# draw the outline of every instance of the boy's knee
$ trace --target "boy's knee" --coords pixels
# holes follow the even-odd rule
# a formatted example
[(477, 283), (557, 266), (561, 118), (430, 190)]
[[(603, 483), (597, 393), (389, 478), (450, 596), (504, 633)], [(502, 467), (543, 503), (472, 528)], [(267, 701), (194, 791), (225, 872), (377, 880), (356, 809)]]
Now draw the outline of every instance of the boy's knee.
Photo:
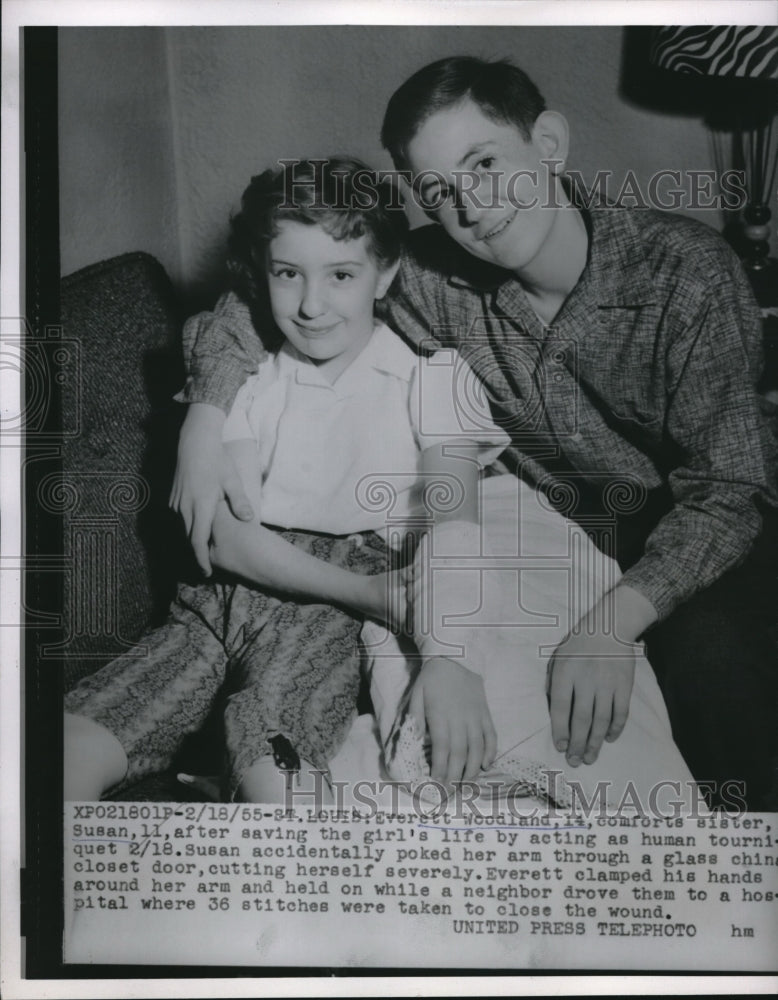
[(750, 649), (754, 648), (758, 638), (756, 631), (703, 593), (680, 607), (646, 637), (650, 662), (655, 663), (661, 676), (694, 679), (705, 678), (709, 686), (716, 678), (723, 679), (731, 675), (743, 676), (743, 662), (751, 658)]

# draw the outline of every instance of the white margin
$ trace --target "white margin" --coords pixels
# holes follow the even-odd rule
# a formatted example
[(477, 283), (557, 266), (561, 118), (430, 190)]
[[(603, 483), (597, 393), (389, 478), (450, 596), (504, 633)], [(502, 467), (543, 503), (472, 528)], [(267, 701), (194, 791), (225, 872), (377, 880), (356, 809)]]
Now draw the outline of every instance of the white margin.
[[(2, 0), (2, 260), (0, 264), (0, 317), (22, 316), (21, 230), (23, 158), (20, 127), (20, 28), (24, 26), (223, 25), (262, 24), (483, 25), (778, 24), (778, 5), (772, 0), (705, 0), (694, 2), (667, 0), (482, 0), (478, 2), (427, 0), (304, 0), (121, 0)], [(306, 996), (494, 996), (769, 994), (778, 992), (778, 976), (635, 976), (614, 974), (599, 976), (492, 976), (294, 978), (27, 980), (21, 974), (22, 949), (19, 936), (20, 798), (20, 635), (17, 629), (0, 628), (0, 820), (0, 994), (8, 1000), (63, 998), (211, 997)], [(1, 552), (13, 556), (21, 553), (19, 442), (8, 438), (11, 447), (0, 446)], [(0, 593), (0, 621), (19, 620), (21, 573), (3, 572)], [(21, 384), (15, 373), (0, 365), (0, 406), (3, 417), (21, 413)]]

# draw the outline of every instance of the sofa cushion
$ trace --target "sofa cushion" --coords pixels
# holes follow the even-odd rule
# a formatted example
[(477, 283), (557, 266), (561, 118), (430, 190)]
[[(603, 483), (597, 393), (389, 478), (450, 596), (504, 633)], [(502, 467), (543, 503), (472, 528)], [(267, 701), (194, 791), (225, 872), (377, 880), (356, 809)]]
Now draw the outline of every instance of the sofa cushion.
[(50, 491), (59, 491), (63, 513), (64, 549), (69, 570), (65, 580), (65, 636), (62, 643), (66, 687), (123, 651), (165, 612), (181, 569), (185, 541), (177, 517), (166, 508), (175, 461), (175, 449), (183, 408), (171, 399), (184, 380), (179, 343), (180, 319), (169, 280), (162, 266), (147, 253), (132, 253), (86, 267), (61, 280), (61, 311), (65, 337), (78, 342), (80, 392), (63, 394), (63, 427), (77, 427), (77, 433), (63, 438), (62, 482), (49, 484)]

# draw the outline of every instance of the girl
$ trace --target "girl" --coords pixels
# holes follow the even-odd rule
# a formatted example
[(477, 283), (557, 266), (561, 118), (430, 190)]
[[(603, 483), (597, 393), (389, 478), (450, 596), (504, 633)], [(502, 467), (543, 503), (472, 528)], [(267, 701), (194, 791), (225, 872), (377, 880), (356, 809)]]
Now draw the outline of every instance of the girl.
[[(284, 785), (278, 773), (326, 771), (352, 721), (359, 680), (358, 636), (365, 617), (397, 626), (405, 614), (404, 581), (392, 543), (403, 534), (387, 538), (387, 514), (396, 526), (422, 510), (420, 485), (431, 479), (452, 488), (454, 500), (438, 517), (476, 524), (478, 469), (496, 459), (509, 437), (494, 425), (473, 373), (453, 351), (424, 359), (374, 318), (374, 304), (387, 292), (397, 270), (406, 224), (403, 212), (393, 205), (393, 191), (356, 160), (335, 159), (294, 164), (255, 177), (243, 196), (241, 213), (232, 221), (230, 265), (238, 290), (258, 320), (270, 353), (241, 389), (224, 427), (224, 437), (255, 509), (254, 521), (239, 522), (222, 506), (213, 527), (212, 563), (228, 575), (195, 586), (181, 585), (166, 624), (143, 639), (143, 644), (83, 680), (66, 698), (65, 797), (90, 800), (168, 766), (186, 734), (199, 728), (219, 697), (223, 713), (226, 754), (222, 795), (249, 801), (281, 801)], [(435, 747), (448, 745), (443, 729), (467, 733), (462, 772), (472, 778), (495, 754), (495, 735), (480, 678), (462, 665), (431, 654), (415, 680)], [(391, 500), (391, 510), (375, 501), (376, 493)]]

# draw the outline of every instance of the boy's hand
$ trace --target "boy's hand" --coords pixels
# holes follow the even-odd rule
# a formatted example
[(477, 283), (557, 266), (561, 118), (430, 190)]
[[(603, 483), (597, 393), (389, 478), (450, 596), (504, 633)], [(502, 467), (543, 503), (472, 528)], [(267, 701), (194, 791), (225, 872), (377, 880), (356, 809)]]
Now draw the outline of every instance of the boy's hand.
[[(649, 600), (640, 592), (622, 582), (601, 598), (583, 619), (579, 630), (569, 635), (557, 648), (549, 665), (548, 688), (553, 739), (558, 749), (566, 754), (568, 764), (575, 766), (583, 762), (591, 765), (597, 758), (604, 739), (610, 742), (618, 738), (626, 723), (634, 678), (635, 660), (644, 653), (642, 644), (634, 642), (657, 618), (657, 612)], [(603, 621), (611, 623), (607, 632), (603, 627)]]
[(482, 767), (488, 767), (493, 761), (497, 747), (496, 734), (485, 696), (482, 678), (455, 661), (440, 657), (432, 657), (424, 663), (415, 682), (411, 697), (410, 709), (423, 731), (428, 730), (432, 746), (431, 778), (447, 784), (458, 781), (475, 779)]
[(222, 445), (221, 437), (224, 415), (217, 407), (206, 404), (191, 404), (182, 428), (179, 440), (177, 465), (169, 502), (170, 506), (181, 514), (197, 561), (206, 576), (211, 576), (211, 566), (208, 549), (216, 506), (221, 499), (226, 499), (234, 515), (241, 520), (248, 521), (253, 518), (253, 511), (233, 461)]
[(621, 641), (613, 635), (596, 633), (569, 635), (557, 648), (549, 665), (549, 688), (552, 735), (558, 750), (565, 752), (568, 764), (576, 766), (583, 762), (591, 765), (597, 758), (604, 740), (613, 741), (621, 734), (627, 719), (633, 683), (636, 657), (642, 654), (642, 646)]

